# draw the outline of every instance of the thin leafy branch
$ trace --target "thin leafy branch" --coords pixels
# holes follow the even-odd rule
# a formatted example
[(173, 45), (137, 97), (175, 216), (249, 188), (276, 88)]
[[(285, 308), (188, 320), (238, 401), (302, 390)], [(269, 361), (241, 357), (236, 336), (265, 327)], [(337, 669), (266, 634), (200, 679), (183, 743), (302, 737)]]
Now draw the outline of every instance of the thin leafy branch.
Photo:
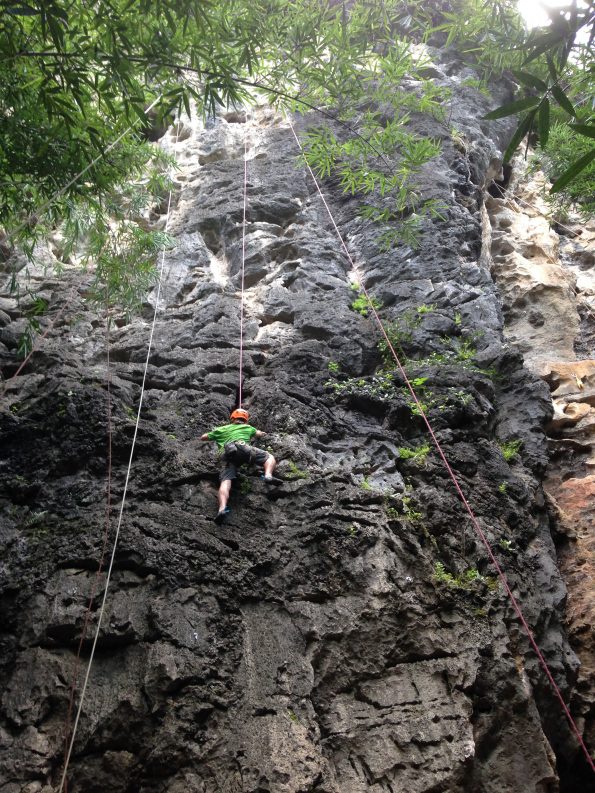
[[(550, 26), (528, 32), (517, 49), (525, 54), (521, 69), (513, 69), (512, 73), (524, 92), (524, 96), (485, 115), (488, 120), (498, 119), (527, 111), (520, 119), (505, 153), (505, 161), (510, 159), (523, 139), (530, 134), (535, 135), (542, 148), (546, 150), (553, 124), (565, 123), (574, 134), (595, 138), (595, 119), (586, 98), (593, 95), (593, 68), (595, 64), (592, 51), (581, 42), (586, 32), (591, 43), (595, 35), (595, 3), (591, 2), (581, 8), (575, 0), (565, 7), (549, 9)], [(595, 160), (595, 147), (591, 149), (569, 164), (565, 171), (556, 177), (551, 188), (552, 195), (564, 190)]]

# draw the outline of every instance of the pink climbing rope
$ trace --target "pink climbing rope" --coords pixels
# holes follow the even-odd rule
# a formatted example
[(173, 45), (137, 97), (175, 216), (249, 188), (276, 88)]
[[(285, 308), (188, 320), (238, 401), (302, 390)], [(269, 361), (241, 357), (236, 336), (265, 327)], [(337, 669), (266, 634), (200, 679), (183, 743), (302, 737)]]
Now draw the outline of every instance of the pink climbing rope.
[(237, 408), (242, 408), (243, 359), (244, 312), (245, 256), (246, 220), (247, 194), (247, 153), (248, 119), (246, 114), (244, 137), (244, 173), (243, 196), (242, 242), (241, 273), (240, 321), (239, 371), (238, 402)]
[[(465, 496), (457, 478), (445, 455), (426, 414), (391, 342), (375, 307), (363, 283), (360, 283), (361, 288), (367, 300), (373, 316), (392, 355), (431, 437), (445, 468), (448, 473), (478, 535), (481, 539), (507, 593), (517, 616), (567, 718), (572, 730), (576, 736), (591, 770), (595, 773), (595, 764), (547, 663), (534, 637), (531, 629), (523, 614), (519, 604), (512, 591), (505, 574), (494, 554), (493, 550), (472, 509)], [(291, 120), (288, 115), (289, 125), (310, 174), (349, 262), (356, 271), (355, 263), (347, 247), (317, 180), (305, 157), (305, 153)]]

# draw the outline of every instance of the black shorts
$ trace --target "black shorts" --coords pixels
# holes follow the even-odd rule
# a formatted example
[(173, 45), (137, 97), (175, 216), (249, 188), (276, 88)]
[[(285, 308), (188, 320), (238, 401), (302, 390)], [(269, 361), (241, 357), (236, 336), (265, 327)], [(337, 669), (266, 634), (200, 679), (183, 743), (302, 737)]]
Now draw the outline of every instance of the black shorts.
[[(219, 479), (220, 481), (236, 479), (241, 464), (230, 461), (224, 453), (222, 460), (223, 460), (223, 467), (220, 472)], [(247, 450), (250, 452), (251, 458), (250, 462), (259, 465), (264, 465), (271, 455), (265, 450), (245, 444)]]

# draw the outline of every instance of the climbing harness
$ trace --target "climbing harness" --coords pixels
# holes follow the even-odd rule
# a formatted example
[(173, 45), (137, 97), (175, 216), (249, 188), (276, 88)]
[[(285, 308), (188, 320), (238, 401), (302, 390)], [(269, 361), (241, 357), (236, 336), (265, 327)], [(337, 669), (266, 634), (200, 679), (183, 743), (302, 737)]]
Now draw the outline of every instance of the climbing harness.
[[(361, 278), (360, 287), (368, 302), (369, 308), (405, 383), (426, 426), (434, 445), (476, 531), (480, 538), (512, 604), (514, 610), (545, 673), (591, 768), (595, 773), (595, 764), (585, 744), (583, 739), (549, 667), (534, 637), (530, 627), (513, 593), (503, 570), (496, 558), (490, 543), (480, 525), (438, 440), (431, 424), (420, 402), (379, 316), (373, 302)], [(287, 116), (289, 125), (310, 174), (349, 262), (357, 273), (357, 268), (338, 227), (317, 180), (306, 158), (305, 153), (290, 117)]]
[(225, 458), (236, 465), (240, 465), (252, 462), (253, 454), (250, 447), (246, 442), (240, 440), (238, 441), (230, 441), (224, 445)]

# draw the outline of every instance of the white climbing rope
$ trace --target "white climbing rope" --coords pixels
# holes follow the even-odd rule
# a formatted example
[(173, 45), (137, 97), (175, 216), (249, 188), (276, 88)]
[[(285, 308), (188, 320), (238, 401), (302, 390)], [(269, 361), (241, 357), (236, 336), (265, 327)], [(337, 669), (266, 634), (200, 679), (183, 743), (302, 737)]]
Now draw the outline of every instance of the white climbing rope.
[[(112, 551), (106, 577), (104, 592), (98, 615), (98, 620), (77, 710), (71, 737), (66, 756), (58, 793), (62, 793), (66, 781), (66, 777), (84, 701), (104, 613), (121, 527), (138, 431), (148, 369), (161, 291), (165, 260), (165, 247), (161, 253), (161, 259), (155, 304), (141, 386), (141, 390), (129, 459)], [(169, 192), (164, 232), (167, 232), (170, 218), (172, 191)]]

